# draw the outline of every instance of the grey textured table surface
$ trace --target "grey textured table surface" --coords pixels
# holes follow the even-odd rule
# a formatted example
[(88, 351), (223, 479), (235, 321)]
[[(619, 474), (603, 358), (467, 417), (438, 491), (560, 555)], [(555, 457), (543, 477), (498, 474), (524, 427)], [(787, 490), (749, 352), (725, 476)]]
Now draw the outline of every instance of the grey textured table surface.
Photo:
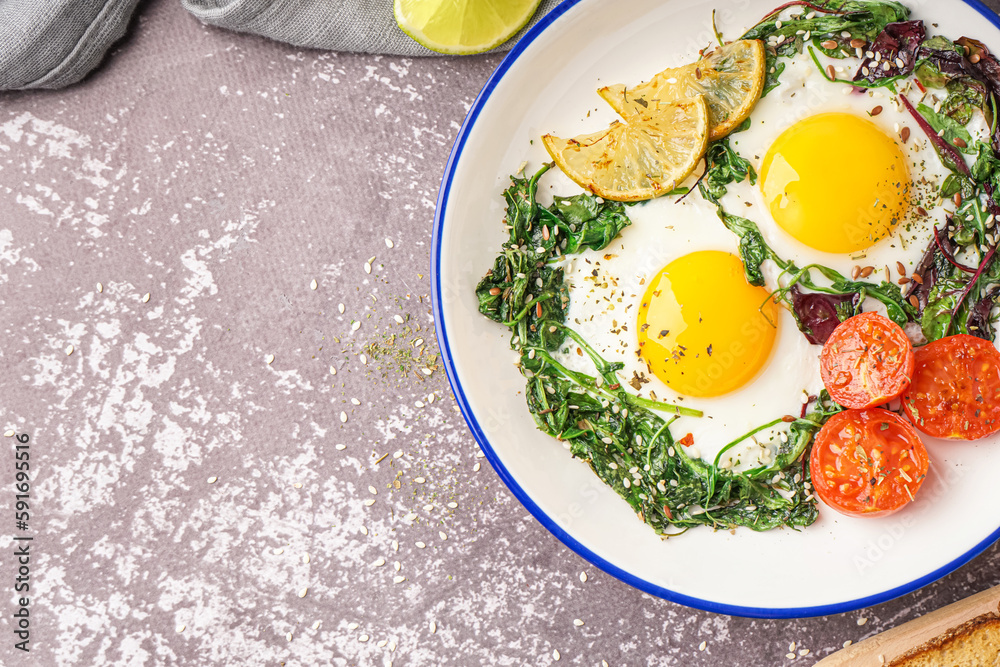
[[(1000, 550), (995, 546), (943, 580), (888, 604), (844, 615), (796, 621), (763, 621), (714, 615), (649, 597), (598, 571), (563, 546), (523, 510), (480, 456), (438, 366), (428, 282), (430, 232), (442, 169), (464, 114), (500, 57), (409, 59), (311, 52), (201, 26), (169, 0), (144, 4), (128, 38), (97, 73), (71, 90), (4, 95), (0, 100), (0, 428), (30, 434), (33, 471), (32, 548), (31, 654), (12, 649), (14, 517), (0, 529), (5, 600), (0, 627), (0, 659), (4, 665), (522, 665), (779, 665), (795, 642), (795, 664), (809, 664), (838, 647), (1000, 582)], [(9, 445), (0, 467), (3, 508), (13, 504), (13, 454)]]

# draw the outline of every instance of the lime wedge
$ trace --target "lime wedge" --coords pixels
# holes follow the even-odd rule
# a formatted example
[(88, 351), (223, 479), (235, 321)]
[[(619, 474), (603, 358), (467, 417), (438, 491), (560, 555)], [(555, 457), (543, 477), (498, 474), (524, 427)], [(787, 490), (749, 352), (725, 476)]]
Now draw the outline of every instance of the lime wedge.
[(439, 53), (460, 55), (482, 53), (502, 44), (519, 31), (533, 16), (541, 0), (394, 0), (394, 14), (398, 25), (406, 34), (422, 45)]

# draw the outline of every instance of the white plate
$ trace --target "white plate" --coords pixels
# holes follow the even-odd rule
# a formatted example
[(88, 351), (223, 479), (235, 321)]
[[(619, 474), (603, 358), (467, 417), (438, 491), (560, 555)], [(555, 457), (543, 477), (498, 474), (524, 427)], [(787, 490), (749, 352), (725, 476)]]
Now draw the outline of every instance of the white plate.
[[(680, 538), (663, 541), (634, 515), (629, 505), (556, 441), (536, 430), (523, 399), (524, 380), (514, 367), (506, 330), (478, 314), (474, 287), (492, 264), (504, 238), (502, 191), (524, 159), (530, 160), (532, 172), (546, 157), (540, 145), (539, 135), (558, 127), (570, 136), (589, 110), (603, 105), (594, 92), (597, 84), (641, 78), (669, 64), (680, 64), (711, 40), (710, 4), (695, 0), (566, 0), (522, 39), (494, 73), (470, 111), (455, 144), (440, 190), (432, 253), (432, 285), (438, 334), (445, 365), (463, 414), (492, 466), (526, 508), (565, 544), (599, 568), (648, 593), (701, 609), (744, 616), (805, 617), (848, 611), (885, 601), (930, 583), (970, 560), (1000, 537), (1000, 444), (928, 443), (934, 470), (914, 506), (886, 518), (849, 519), (823, 508), (818, 522), (799, 532), (786, 529), (757, 533), (742, 528), (731, 533), (696, 527)], [(984, 41), (994, 53), (1000, 51), (1000, 19), (977, 0), (909, 2), (915, 17), (939, 24), (933, 32), (955, 38), (965, 34)], [(744, 0), (717, 3), (719, 27), (728, 35), (739, 34), (773, 9), (778, 0)]]

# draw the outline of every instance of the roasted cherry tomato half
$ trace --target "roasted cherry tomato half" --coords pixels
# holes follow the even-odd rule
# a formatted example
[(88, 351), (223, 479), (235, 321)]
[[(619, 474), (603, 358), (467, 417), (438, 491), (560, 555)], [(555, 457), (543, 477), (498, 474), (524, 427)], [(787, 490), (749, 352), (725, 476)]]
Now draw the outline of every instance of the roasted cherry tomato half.
[(928, 454), (917, 432), (909, 422), (895, 413), (879, 408), (859, 410), (850, 409), (832, 416), (815, 436), (810, 458), (811, 480), (817, 496), (830, 507), (848, 516), (869, 516), (884, 515), (897, 511), (915, 499), (929, 468)]
[(831, 397), (838, 403), (849, 408), (866, 408), (883, 404), (903, 393), (909, 383), (914, 367), (914, 353), (908, 337), (899, 326), (882, 315), (868, 312), (849, 318), (836, 327), (824, 346), (821, 355), (821, 371), (824, 384)]
[(916, 350), (916, 363), (912, 381), (902, 400), (904, 409), (917, 428), (930, 436), (951, 439), (974, 440), (1000, 431), (1000, 354), (991, 342), (970, 335), (954, 335), (933, 342)]

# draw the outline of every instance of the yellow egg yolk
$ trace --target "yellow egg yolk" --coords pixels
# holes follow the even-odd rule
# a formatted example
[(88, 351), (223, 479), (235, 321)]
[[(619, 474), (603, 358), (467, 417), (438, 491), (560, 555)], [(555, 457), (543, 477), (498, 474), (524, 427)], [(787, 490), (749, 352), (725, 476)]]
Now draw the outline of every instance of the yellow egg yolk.
[(776, 223), (795, 238), (811, 248), (832, 253), (848, 253), (866, 248), (888, 235), (904, 214), (911, 182), (905, 160), (898, 144), (872, 122), (847, 113), (826, 113), (804, 119), (783, 132), (769, 149), (761, 167), (760, 184), (765, 203)]
[(694, 252), (674, 260), (652, 278), (640, 305), (637, 327), (641, 357), (656, 376), (675, 391), (683, 395), (695, 397), (719, 396), (739, 388), (754, 378), (768, 359), (775, 340), (778, 311), (766, 288), (752, 286), (747, 282), (740, 259), (729, 253), (714, 250)]

